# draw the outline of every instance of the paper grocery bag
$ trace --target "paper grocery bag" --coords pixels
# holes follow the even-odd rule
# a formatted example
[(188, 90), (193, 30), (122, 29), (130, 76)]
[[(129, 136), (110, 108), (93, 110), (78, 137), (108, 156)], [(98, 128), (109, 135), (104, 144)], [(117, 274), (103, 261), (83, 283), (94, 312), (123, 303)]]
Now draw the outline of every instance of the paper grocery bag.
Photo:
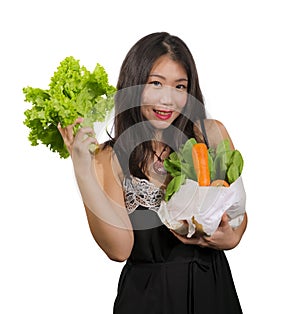
[[(167, 227), (174, 230), (180, 234), (186, 234), (188, 238), (194, 234), (196, 229), (192, 217), (202, 226), (204, 232), (208, 235), (214, 234), (219, 225), (222, 217), (225, 211), (229, 218), (230, 225), (234, 228), (239, 226), (243, 219), (245, 211), (246, 199), (246, 195), (242, 179), (241, 176), (228, 187), (199, 186), (197, 182), (192, 180), (188, 179), (172, 197), (168, 202), (162, 200), (158, 213), (161, 220)], [(188, 225), (184, 224), (183, 221), (187, 221)]]

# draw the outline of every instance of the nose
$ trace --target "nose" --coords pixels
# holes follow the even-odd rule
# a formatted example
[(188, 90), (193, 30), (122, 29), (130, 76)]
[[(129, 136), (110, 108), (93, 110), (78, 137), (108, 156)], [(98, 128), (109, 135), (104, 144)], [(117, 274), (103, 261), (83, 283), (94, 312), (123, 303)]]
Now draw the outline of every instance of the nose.
[(161, 104), (169, 106), (173, 104), (173, 92), (172, 90), (173, 88), (169, 86), (165, 86), (161, 89), (160, 102)]

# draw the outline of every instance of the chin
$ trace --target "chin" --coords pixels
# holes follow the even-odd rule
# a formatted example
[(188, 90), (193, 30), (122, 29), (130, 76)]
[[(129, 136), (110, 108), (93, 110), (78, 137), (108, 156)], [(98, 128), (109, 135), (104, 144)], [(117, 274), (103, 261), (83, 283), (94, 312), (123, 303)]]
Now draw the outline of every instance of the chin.
[(173, 122), (159, 121), (153, 121), (151, 122), (150, 122), (154, 129), (160, 130), (164, 130), (168, 128), (172, 123)]

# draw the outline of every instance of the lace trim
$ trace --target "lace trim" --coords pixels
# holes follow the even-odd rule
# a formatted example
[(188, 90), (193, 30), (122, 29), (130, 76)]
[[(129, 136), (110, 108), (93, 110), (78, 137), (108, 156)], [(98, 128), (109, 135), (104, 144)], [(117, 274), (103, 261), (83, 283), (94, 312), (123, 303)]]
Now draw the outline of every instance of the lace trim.
[(130, 176), (125, 178), (123, 183), (125, 196), (125, 203), (127, 210), (129, 214), (133, 212), (140, 205), (156, 212), (158, 211), (161, 202), (164, 196), (163, 191), (154, 184), (144, 179), (137, 178), (137, 177)]

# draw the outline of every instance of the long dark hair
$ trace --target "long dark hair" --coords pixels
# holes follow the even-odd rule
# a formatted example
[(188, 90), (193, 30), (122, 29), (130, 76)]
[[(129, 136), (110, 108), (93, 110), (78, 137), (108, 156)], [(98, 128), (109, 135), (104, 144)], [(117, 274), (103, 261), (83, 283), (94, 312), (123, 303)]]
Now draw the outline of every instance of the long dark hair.
[(157, 32), (148, 35), (142, 38), (130, 49), (123, 62), (120, 71), (115, 98), (114, 136), (109, 143), (114, 146), (124, 171), (141, 178), (147, 178), (146, 173), (147, 163), (153, 152), (151, 141), (154, 137), (154, 130), (151, 125), (142, 115), (140, 108), (142, 91), (144, 86), (147, 82), (150, 72), (157, 59), (164, 55), (168, 55), (173, 60), (180, 63), (186, 71), (188, 78), (188, 98), (187, 103), (179, 117), (163, 133), (164, 142), (168, 144), (173, 150), (177, 149), (184, 143), (186, 139), (194, 136), (193, 127), (194, 120), (202, 120), (206, 118), (203, 97), (199, 84), (197, 69), (192, 55), (188, 47), (179, 37), (171, 35), (166, 32)]

